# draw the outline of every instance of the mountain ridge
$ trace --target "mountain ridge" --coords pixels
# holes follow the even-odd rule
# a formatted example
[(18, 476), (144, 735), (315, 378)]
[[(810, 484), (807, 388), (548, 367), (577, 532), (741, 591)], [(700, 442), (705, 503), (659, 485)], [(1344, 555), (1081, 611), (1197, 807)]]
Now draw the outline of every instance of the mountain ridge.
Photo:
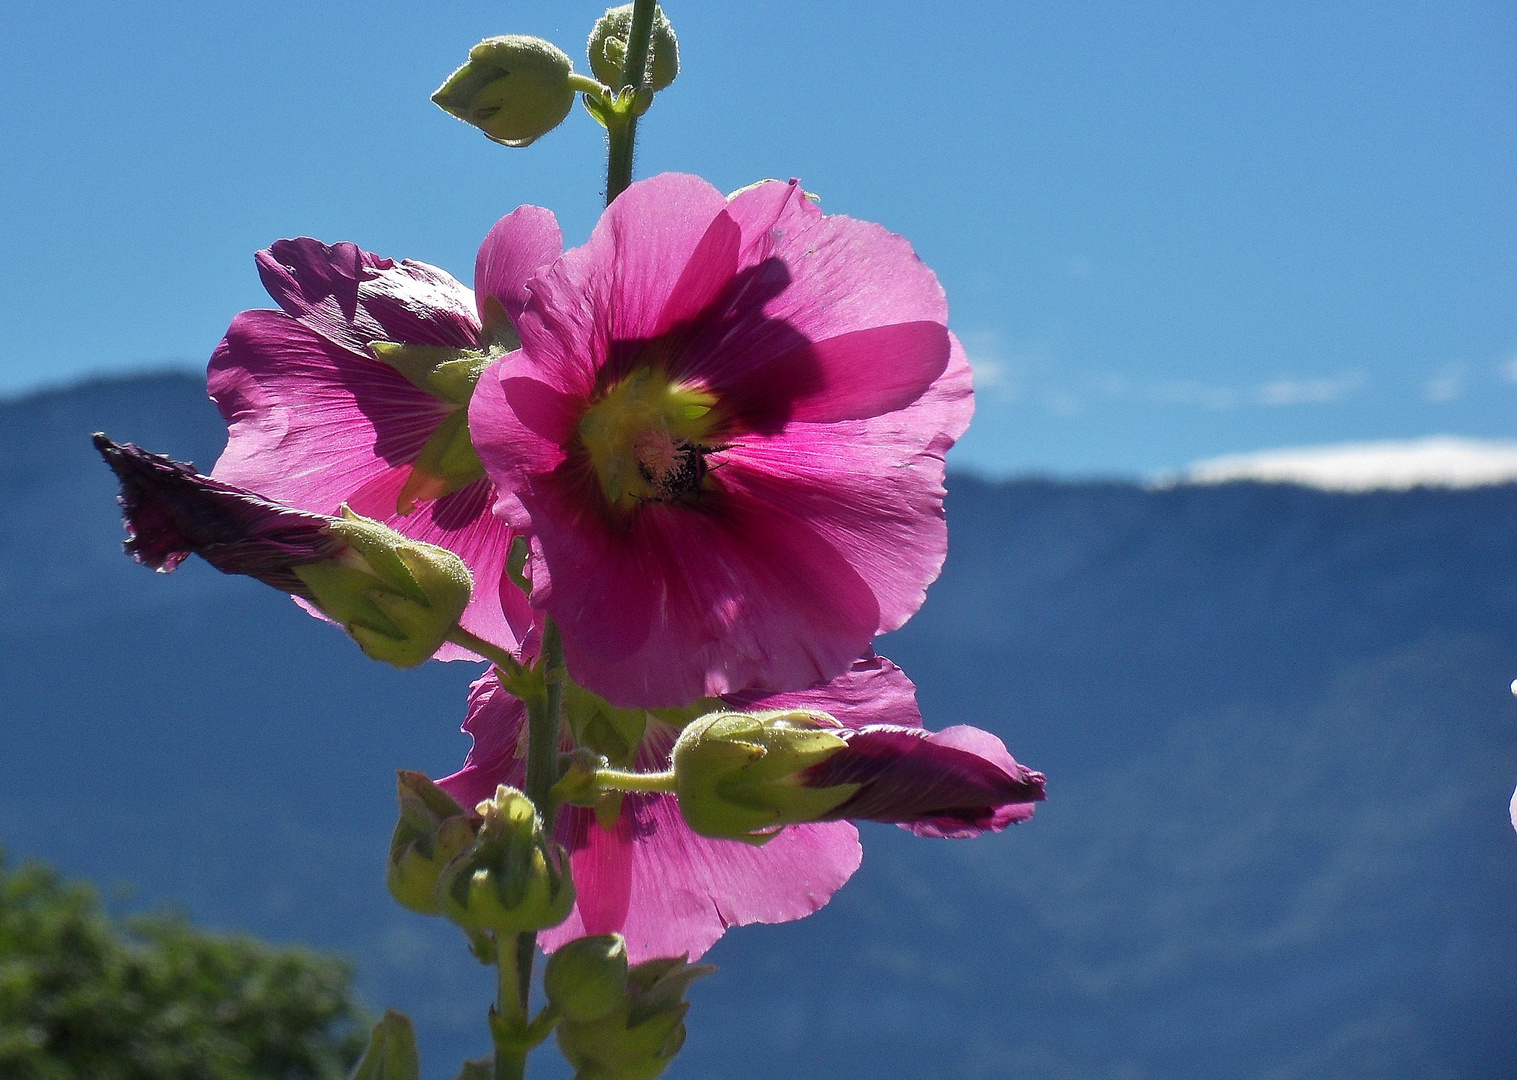
[[(924, 1078), (1495, 1077), (1517, 1073), (1509, 1016), (1517, 1012), (1517, 842), (1505, 809), (1517, 771), (1517, 707), (1506, 687), (1517, 670), (1517, 486), (1346, 494), (1257, 482), (1149, 491), (1132, 483), (980, 480), (950, 478), (950, 556), (920, 615), (878, 644), (916, 680), (929, 726), (974, 723), (998, 732), (1018, 759), (1049, 774), (1050, 798), (1031, 823), (975, 842), (921, 841), (891, 828), (865, 827), (865, 866), (824, 910), (799, 924), (733, 929), (711, 954), (723, 970), (695, 991), (690, 1041), (669, 1078), (796, 1076)], [(92, 429), (210, 467), (225, 433), (196, 379), (168, 375), (95, 383), (0, 405), (0, 633), (9, 695), (0, 746), (0, 843), (102, 881), (136, 881), (145, 902), (177, 902), (206, 923), (346, 950), (358, 960), (369, 1002), (408, 1009), (419, 1023), (428, 1076), (451, 1076), (460, 1056), (480, 1053), (489, 980), (450, 931), (390, 903), (379, 877), (393, 810), (393, 769), (452, 770), (463, 757), (463, 689), (476, 670), (456, 663), (400, 673), (365, 661), (349, 641), (268, 589), (192, 562), (164, 577), (126, 560), (112, 479), (87, 442)]]

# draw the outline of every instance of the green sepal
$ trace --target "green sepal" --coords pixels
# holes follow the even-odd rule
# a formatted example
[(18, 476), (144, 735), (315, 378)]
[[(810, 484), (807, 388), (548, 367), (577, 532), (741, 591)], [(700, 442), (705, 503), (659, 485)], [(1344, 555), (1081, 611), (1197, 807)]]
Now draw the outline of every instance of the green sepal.
[(800, 774), (846, 747), (846, 741), (828, 729), (840, 726), (828, 714), (802, 710), (754, 713), (718, 712), (699, 719), (684, 728), (671, 753), (681, 814), (692, 829), (701, 835), (763, 843), (784, 825), (819, 820), (858, 791), (856, 783), (813, 788), (800, 782)]
[[(514, 344), (505, 343), (490, 351), (379, 341), (370, 342), (369, 347), (375, 358), (395, 370), (418, 388), (448, 403), (460, 406), (468, 405), (481, 372), (499, 356), (520, 346), (517, 339)], [(507, 321), (506, 330), (514, 337)]]
[(625, 941), (619, 933), (578, 938), (560, 947), (549, 958), (544, 971), (543, 983), (548, 1002), (564, 1017), (574, 1021), (594, 1020), (608, 1013), (623, 1001), (628, 986), (629, 968)]
[(352, 1080), (419, 1080), (420, 1074), (419, 1057), (413, 1025), (406, 1015), (393, 1009), (388, 1010), (372, 1030), (368, 1045), (352, 1076)]
[(564, 849), (543, 835), (541, 819), (531, 801), (518, 790), (501, 784), (492, 798), (475, 807), (483, 819), (473, 846), (452, 860), (442, 872), (437, 890), (443, 915), (468, 930), (491, 930), (499, 940), (518, 933), (547, 929), (563, 921), (574, 907), (575, 893)]
[(414, 511), (417, 502), (435, 500), (452, 493), (485, 476), (485, 471), (473, 445), (469, 431), (467, 409), (459, 408), (445, 418), (423, 446), (397, 498), (397, 512), (404, 516)]
[(422, 914), (439, 915), (438, 885), (443, 869), (455, 858), (473, 844), (479, 821), (471, 816), (444, 791), (423, 774), (402, 770), (398, 775), (399, 818), (393, 833), (385, 881), (392, 897), (405, 907)]
[(647, 714), (645, 709), (617, 707), (571, 681), (566, 681), (563, 695), (564, 715), (577, 745), (587, 747), (600, 753), (616, 768), (626, 768), (633, 765), (646, 728)]

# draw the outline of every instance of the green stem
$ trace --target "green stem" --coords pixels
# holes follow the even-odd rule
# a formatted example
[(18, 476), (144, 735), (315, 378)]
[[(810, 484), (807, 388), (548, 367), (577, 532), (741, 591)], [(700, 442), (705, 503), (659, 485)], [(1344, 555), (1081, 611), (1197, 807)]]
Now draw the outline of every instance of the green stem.
[[(628, 115), (624, 124), (615, 122), (608, 127), (608, 164), (606, 202), (607, 206), (632, 183), (634, 152), (638, 117)], [(656, 0), (634, 0), (633, 14), (630, 26), (622, 79), (623, 87), (639, 88), (644, 85)]]
[(514, 677), (522, 673), (522, 666), (518, 660), (506, 650), (465, 630), (460, 626), (455, 626), (446, 636), (447, 640), (468, 649), (492, 662), (508, 677)]
[(600, 769), (595, 772), (596, 787), (623, 792), (672, 793), (676, 792), (676, 773), (672, 770), (660, 773), (639, 773), (610, 769)]
[[(529, 724), (526, 793), (541, 817), (544, 834), (552, 842), (557, 807), (551, 791), (558, 778), (558, 756), (559, 728), (565, 672), (561, 634), (554, 620), (546, 618), (539, 664), (544, 684), (544, 695), (540, 700), (526, 702)], [(536, 945), (536, 933), (521, 933), (516, 939), (514, 972), (523, 1025), (526, 1021), (526, 1004), (530, 994)], [(506, 980), (508, 962), (503, 949), (500, 964), (502, 986)]]
[(505, 950), (500, 950), (498, 961), (498, 998), (497, 1015), (493, 1017), (491, 1027), (494, 1046), (494, 1080), (524, 1080), (527, 1054), (520, 1044), (523, 1040), (504, 1037), (512, 1029), (524, 1032), (527, 1026), (526, 1000), (521, 993), (514, 965), (510, 963)]

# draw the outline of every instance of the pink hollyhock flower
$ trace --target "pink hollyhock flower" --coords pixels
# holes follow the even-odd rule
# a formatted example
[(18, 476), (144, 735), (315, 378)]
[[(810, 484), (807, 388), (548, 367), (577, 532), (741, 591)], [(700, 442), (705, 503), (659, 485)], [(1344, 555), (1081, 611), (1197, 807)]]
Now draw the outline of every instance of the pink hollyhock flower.
[(807, 687), (843, 672), (877, 634), (898, 628), (920, 605), (945, 556), (944, 454), (966, 427), (973, 408), (969, 365), (948, 327), (944, 292), (905, 240), (876, 225), (821, 213), (795, 182), (758, 184), (729, 200), (697, 177), (670, 174), (635, 183), (606, 210), (589, 241), (533, 276), (520, 320), (522, 352), (484, 373), (470, 407), (470, 427), (482, 461), (502, 493), (495, 511), (534, 539), (532, 605), (546, 610), (561, 626), (569, 671), (578, 682), (620, 705), (676, 708), (704, 695)]
[[(212, 472), (216, 478), (258, 491), (279, 502), (326, 515), (345, 504), (407, 536), (451, 549), (468, 563), (478, 587), (460, 622), (466, 630), (508, 648), (515, 648), (532, 623), (526, 600), (503, 572), (514, 532), (490, 511), (497, 496), (470, 444), (466, 407), (480, 370), (515, 348), (527, 277), (561, 252), (561, 235), (551, 212), (524, 206), (496, 223), (480, 248), (475, 271), (476, 294), (439, 269), (411, 260), (397, 262), (362, 251), (350, 242), (329, 246), (308, 238), (279, 241), (255, 256), (263, 282), (283, 311), (255, 310), (239, 313), (209, 362), (209, 390), (230, 427), (227, 447)], [(456, 645), (445, 644), (437, 655), (444, 660), (472, 656)]]
[[(846, 821), (791, 825), (762, 845), (699, 836), (685, 823), (673, 794), (626, 794), (612, 828), (603, 827), (590, 809), (562, 806), (556, 824), (557, 839), (569, 850), (579, 903), (565, 923), (539, 936), (547, 951), (584, 934), (623, 933), (632, 961), (684, 953), (698, 959), (731, 925), (786, 922), (805, 917), (822, 907), (859, 867), (862, 855), (856, 828)], [(501, 782), (521, 788), (525, 780), (526, 720), (523, 705), (503, 690), (493, 670), (472, 687), (465, 728), (475, 741), (463, 770), (437, 782), (465, 808), (489, 797)], [(825, 710), (848, 726), (861, 729), (880, 724), (921, 727), (912, 682), (890, 661), (870, 656), (822, 687), (772, 698), (753, 697), (710, 703), (714, 708), (805, 708)], [(679, 733), (676, 726), (649, 713), (631, 765), (650, 773), (668, 768), (670, 751)]]

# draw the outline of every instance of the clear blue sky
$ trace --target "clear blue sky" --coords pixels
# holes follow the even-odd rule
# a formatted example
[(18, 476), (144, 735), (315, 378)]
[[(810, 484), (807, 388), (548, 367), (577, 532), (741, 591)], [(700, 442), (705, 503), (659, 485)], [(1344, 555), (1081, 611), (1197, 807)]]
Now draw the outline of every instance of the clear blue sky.
[[(1097, 2), (829, 3), (824, 0), (668, 0), (686, 67), (645, 122), (638, 172), (694, 171), (727, 190), (766, 176), (799, 176), (829, 210), (880, 221), (909, 237), (947, 286), (953, 319), (980, 371), (980, 414), (954, 461), (989, 470), (1140, 474), (1212, 455), (1283, 445), (1442, 433), (1517, 438), (1517, 6), (1502, 2)], [(553, 207), (576, 244), (599, 213), (603, 158), (599, 129), (582, 113), (526, 151), (500, 149), (430, 105), (428, 95), (480, 36), (514, 31), (545, 35), (582, 62), (584, 36), (601, 6), (576, 0), (427, 4), (371, 0), (85, 3), (10, 4), (0, 48), (0, 394), (69, 381), (86, 374), (202, 364), (236, 310), (265, 304), (251, 254), (277, 237), (306, 234), (436, 263), (468, 280), (476, 244), (492, 220), (524, 201)]]

